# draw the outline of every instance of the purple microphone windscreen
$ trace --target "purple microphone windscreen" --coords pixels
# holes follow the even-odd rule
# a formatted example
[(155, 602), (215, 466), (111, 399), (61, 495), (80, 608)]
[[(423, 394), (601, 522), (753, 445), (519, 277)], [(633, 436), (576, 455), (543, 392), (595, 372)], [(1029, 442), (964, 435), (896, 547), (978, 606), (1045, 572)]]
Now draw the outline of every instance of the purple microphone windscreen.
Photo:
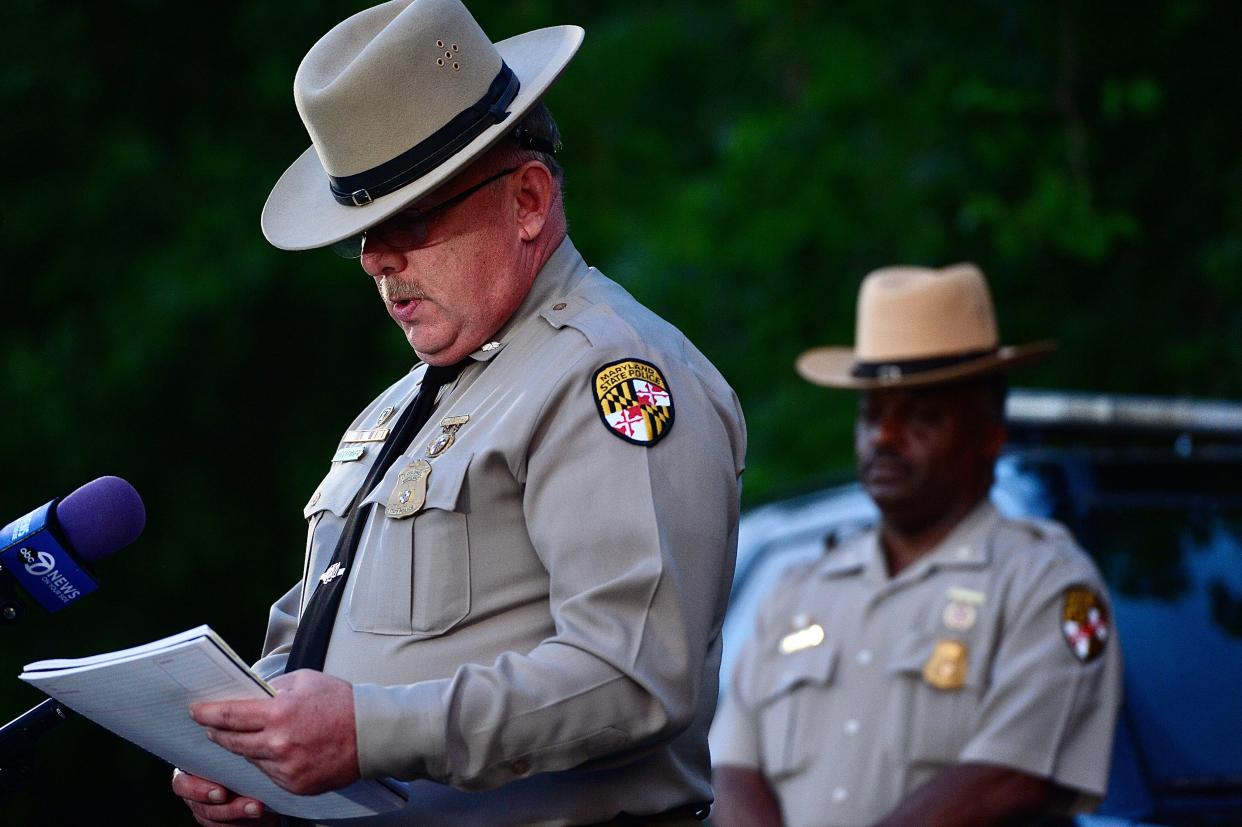
[(65, 540), (82, 561), (90, 562), (112, 554), (136, 540), (143, 530), (146, 517), (144, 504), (138, 493), (130, 483), (116, 476), (103, 476), (83, 485), (57, 503), (56, 514)]

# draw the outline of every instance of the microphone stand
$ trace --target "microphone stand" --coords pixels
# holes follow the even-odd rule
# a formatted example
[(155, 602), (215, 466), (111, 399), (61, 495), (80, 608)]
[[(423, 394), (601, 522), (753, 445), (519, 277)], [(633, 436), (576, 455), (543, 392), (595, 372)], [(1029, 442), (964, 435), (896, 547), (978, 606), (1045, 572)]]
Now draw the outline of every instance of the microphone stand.
[[(48, 698), (0, 728), (0, 795), (18, 789), (22, 778), (31, 770), (26, 756), (39, 738), (74, 715), (73, 711), (54, 699)], [(14, 577), (0, 564), (0, 627), (14, 625), (24, 618), (25, 606), (18, 596)]]

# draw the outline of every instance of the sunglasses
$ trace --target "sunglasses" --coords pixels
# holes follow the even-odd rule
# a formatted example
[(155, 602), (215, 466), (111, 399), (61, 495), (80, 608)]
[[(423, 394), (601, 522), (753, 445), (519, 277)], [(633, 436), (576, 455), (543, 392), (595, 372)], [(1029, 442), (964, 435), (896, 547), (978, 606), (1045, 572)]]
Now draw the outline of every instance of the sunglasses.
[(431, 220), (437, 215), (460, 203), (486, 186), (516, 171), (519, 167), (511, 167), (502, 170), (440, 203), (428, 208), (410, 207), (360, 233), (331, 245), (334, 252), (343, 258), (352, 259), (360, 258), (368, 241), (376, 242), (393, 251), (402, 252), (414, 249), (425, 243), (428, 235)]

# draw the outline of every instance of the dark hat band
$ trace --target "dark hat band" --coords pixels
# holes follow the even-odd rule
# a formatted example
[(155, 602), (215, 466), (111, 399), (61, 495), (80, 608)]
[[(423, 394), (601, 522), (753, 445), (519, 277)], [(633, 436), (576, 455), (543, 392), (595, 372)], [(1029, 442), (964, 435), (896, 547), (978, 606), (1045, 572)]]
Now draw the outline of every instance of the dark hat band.
[(908, 376), (949, 367), (978, 360), (996, 354), (999, 348), (988, 349), (941, 357), (911, 360), (875, 362), (857, 361), (851, 371), (851, 376), (862, 379), (877, 379), (881, 381), (896, 381)]
[(363, 206), (382, 196), (392, 193), (431, 171), (492, 126), (505, 120), (511, 114), (506, 110), (520, 90), (520, 81), (510, 67), (502, 61), (501, 69), (483, 98), (454, 117), (444, 126), (409, 150), (389, 161), (355, 175), (329, 178), (332, 195), (339, 204), (350, 206)]

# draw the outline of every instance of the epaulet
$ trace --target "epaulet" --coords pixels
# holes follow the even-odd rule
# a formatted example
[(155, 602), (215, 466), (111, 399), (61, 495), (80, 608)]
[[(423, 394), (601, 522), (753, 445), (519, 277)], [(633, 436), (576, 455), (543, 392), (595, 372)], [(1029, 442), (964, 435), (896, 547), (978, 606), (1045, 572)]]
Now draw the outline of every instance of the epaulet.
[(827, 555), (874, 529), (875, 525), (872, 521), (860, 520), (839, 525), (829, 530), (823, 537), (823, 554)]
[(1031, 539), (1042, 542), (1073, 542), (1072, 534), (1064, 525), (1054, 519), (1033, 517), (1018, 517), (1007, 520), (1016, 527), (1025, 532)]
[(591, 313), (586, 312), (593, 308), (593, 302), (578, 293), (572, 293), (556, 299), (548, 306), (542, 309), (539, 314), (552, 326), (557, 329), (568, 326), (587, 334), (590, 326)]

